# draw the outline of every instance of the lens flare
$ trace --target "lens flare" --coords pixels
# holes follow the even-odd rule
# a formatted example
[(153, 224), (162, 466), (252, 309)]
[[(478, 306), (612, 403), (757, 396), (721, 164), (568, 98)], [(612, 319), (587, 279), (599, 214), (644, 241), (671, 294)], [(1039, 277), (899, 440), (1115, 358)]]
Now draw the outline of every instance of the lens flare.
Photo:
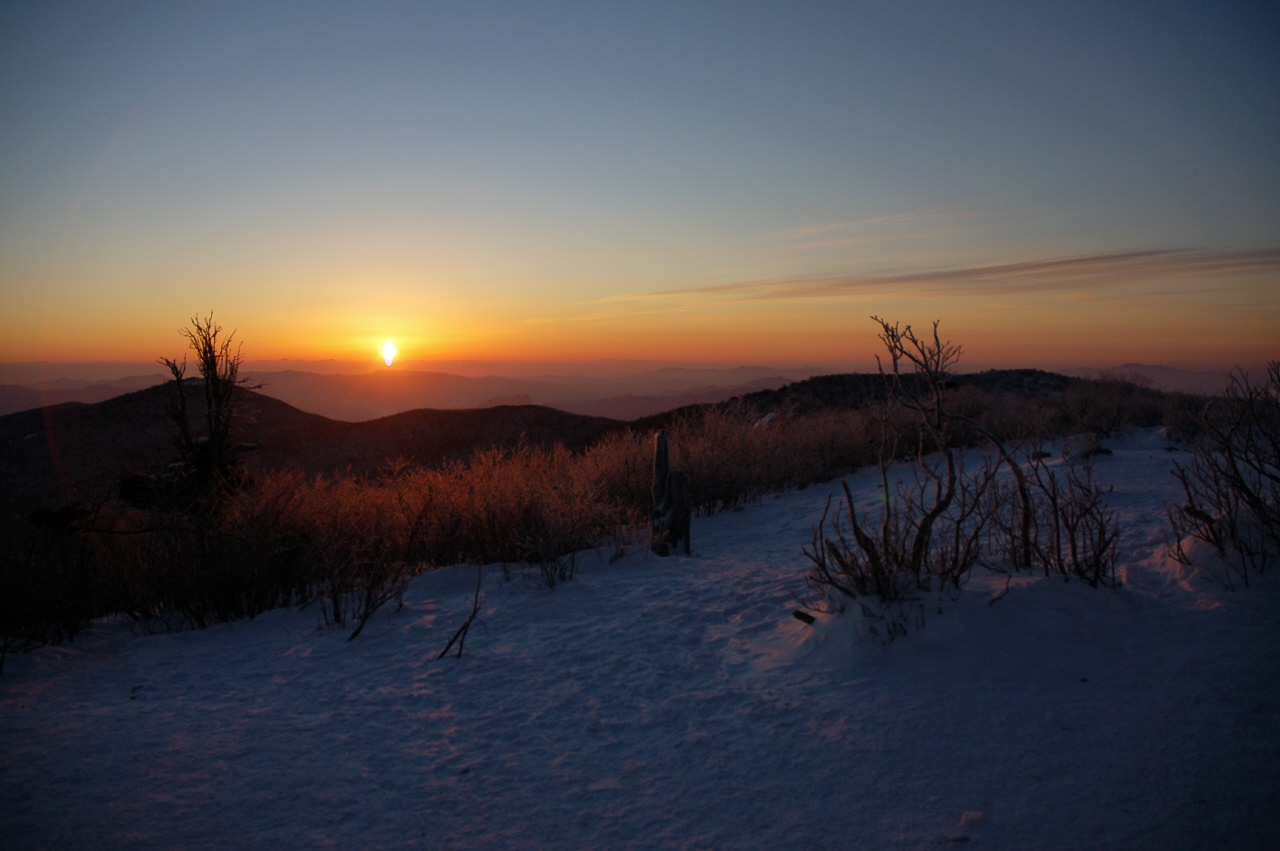
[(392, 365), (397, 349), (391, 340), (389, 338), (384, 344), (381, 350), (386, 364), (388, 366)]

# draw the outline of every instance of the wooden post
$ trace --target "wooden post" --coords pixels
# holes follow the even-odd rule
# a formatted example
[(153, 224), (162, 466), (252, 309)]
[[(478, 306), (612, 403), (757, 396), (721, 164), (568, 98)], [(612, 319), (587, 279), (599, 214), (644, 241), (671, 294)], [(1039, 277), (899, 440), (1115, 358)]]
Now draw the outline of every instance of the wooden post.
[(688, 503), (688, 480), (686, 472), (670, 469), (669, 446), (669, 435), (665, 430), (655, 434), (654, 447), (654, 463), (652, 535), (651, 548), (659, 556), (668, 556), (671, 545), (683, 541), (686, 554), (690, 553), (690, 533), (691, 513)]
[(691, 554), (691, 512), (688, 499), (689, 484), (686, 472), (681, 470), (671, 470), (669, 477), (669, 498), (670, 504), (668, 530), (668, 538), (673, 546), (683, 541), (686, 555)]
[(653, 497), (656, 515), (659, 508), (666, 504), (669, 473), (670, 469), (669, 454), (669, 434), (663, 430), (656, 433), (654, 439), (654, 464)]

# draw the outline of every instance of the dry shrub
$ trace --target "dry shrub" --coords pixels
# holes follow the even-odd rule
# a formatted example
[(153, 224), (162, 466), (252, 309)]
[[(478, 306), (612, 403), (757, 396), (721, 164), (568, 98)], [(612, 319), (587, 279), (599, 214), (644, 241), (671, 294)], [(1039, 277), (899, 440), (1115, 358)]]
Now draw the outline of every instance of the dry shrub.
[[(1135, 411), (1130, 390), (1143, 390), (1125, 381), (1095, 381), (1061, 400), (1036, 403), (988, 394), (972, 387), (953, 387), (950, 374), (961, 348), (941, 339), (935, 321), (931, 335), (917, 336), (912, 329), (874, 318), (890, 359), (880, 367), (890, 390), (887, 402), (868, 406), (880, 434), (878, 457), (883, 502), (872, 512), (860, 512), (846, 485), (844, 509), (826, 532), (829, 503), (804, 554), (812, 564), (806, 579), (815, 596), (808, 606), (819, 611), (842, 610), (849, 601), (856, 603), (874, 635), (889, 641), (924, 623), (923, 594), (961, 589), (973, 567), (981, 562), (1000, 569), (1028, 569), (1039, 564), (1049, 574), (1083, 579), (1093, 585), (1113, 585), (1119, 533), (1114, 514), (1105, 505), (1102, 488), (1093, 480), (1090, 452), (1069, 447), (1060, 467), (1049, 467), (1041, 441), (1065, 422), (1090, 433), (1091, 445), (1099, 452), (1096, 433), (1116, 430)], [(958, 447), (984, 445), (981, 467), (966, 472)], [(908, 418), (910, 442), (903, 443), (902, 417)]]
[(1255, 383), (1243, 372), (1234, 373), (1224, 394), (1202, 408), (1190, 463), (1175, 465), (1175, 474), (1183, 489), (1185, 503), (1167, 508), (1170, 556), (1186, 565), (1192, 561), (1185, 542), (1198, 539), (1212, 546), (1221, 561), (1221, 569), (1204, 565), (1209, 575), (1230, 589), (1238, 581), (1248, 586), (1251, 574), (1264, 572), (1280, 555), (1280, 361), (1271, 362), (1263, 379)]
[(766, 494), (829, 480), (875, 460), (874, 442), (869, 432), (870, 419), (864, 411), (837, 411), (799, 416), (764, 416), (751, 411), (713, 408), (681, 418), (671, 426), (672, 465), (688, 471), (690, 483), (689, 503), (696, 514), (708, 515), (727, 510), (737, 510)]
[(1161, 424), (1164, 412), (1164, 394), (1124, 379), (1104, 377), (1074, 383), (1063, 392), (1061, 400), (1063, 422), (1060, 434), (1090, 433), (1107, 436), (1136, 427), (1149, 427)]
[[(827, 533), (830, 499), (803, 555), (813, 564), (805, 580), (815, 596), (809, 607), (818, 611), (844, 611), (850, 602), (858, 607), (872, 636), (887, 641), (905, 635), (912, 626), (924, 626), (924, 601), (929, 594), (958, 593), (981, 556), (990, 519), (986, 494), (994, 480), (999, 460), (993, 456), (984, 457), (980, 471), (966, 472), (963, 458), (948, 450), (892, 468), (887, 457), (880, 467), (883, 503), (871, 517), (859, 512), (848, 486), (842, 482), (845, 498)], [(890, 485), (890, 471), (905, 478)]]
[(991, 394), (971, 385), (946, 391), (942, 396), (943, 407), (952, 415), (952, 441), (954, 446), (963, 447), (983, 445), (993, 439), (1016, 444), (1031, 440), (1039, 440), (1057, 434), (1069, 433), (1070, 427), (1060, 411), (1060, 400), (1053, 398), (1029, 398), (1017, 396)]
[[(843, 610), (848, 600), (857, 603), (873, 635), (888, 641), (923, 623), (922, 593), (960, 588), (979, 557), (986, 518), (983, 496), (994, 478), (999, 460), (990, 458), (977, 475), (967, 475), (955, 446), (954, 423), (981, 429), (974, 420), (947, 409), (943, 401), (951, 367), (959, 360), (960, 348), (940, 339), (936, 322), (931, 336), (917, 337), (912, 330), (877, 319), (892, 364), (881, 369), (890, 390), (890, 401), (870, 405), (878, 431), (877, 456), (883, 501), (877, 516), (860, 515), (848, 487), (844, 485), (846, 517), (837, 516), (829, 538), (824, 529), (829, 503), (804, 554), (812, 564), (806, 580), (817, 598), (811, 605), (819, 610)], [(907, 472), (894, 486), (890, 482), (890, 470), (895, 460), (909, 454), (912, 461), (895, 469), (895, 476)], [(903, 416), (911, 423), (912, 439), (904, 444), (899, 428)]]
[(95, 569), (91, 578), (95, 593), (107, 610), (124, 614), (148, 630), (206, 626), (225, 621), (250, 617), (272, 608), (310, 602), (312, 566), (304, 557), (281, 547), (281, 542), (295, 539), (301, 526), (297, 516), (302, 494), (269, 488), (237, 494), (218, 515), (197, 517), (181, 513), (144, 512), (109, 506), (92, 525), (64, 531), (94, 550)]
[(599, 499), (606, 504), (616, 506), (622, 511), (626, 525), (646, 524), (652, 510), (653, 448), (652, 436), (627, 429), (607, 436), (583, 452), (577, 460), (581, 475), (596, 483)]
[[(991, 437), (1014, 443), (1082, 434), (1109, 436), (1135, 428), (1167, 424), (1189, 405), (1194, 408), (1193, 397), (1182, 394), (1166, 394), (1128, 379), (1105, 376), (1097, 379), (1072, 380), (1060, 394), (1038, 396), (988, 392), (972, 384), (951, 388), (942, 393), (942, 405), (958, 420), (952, 436), (958, 446), (979, 445)], [(981, 428), (965, 427), (963, 420)]]
[[(547, 450), (524, 448), (511, 452), (492, 450), (478, 454), (469, 464), (457, 464), (437, 470), (417, 469), (370, 486), (394, 491), (414, 529), (416, 556), (433, 565), (465, 562), (538, 564), (548, 584), (572, 577), (574, 553), (600, 544), (632, 516), (616, 494), (628, 490), (624, 483), (606, 476), (599, 456), (575, 456), (562, 447)], [(630, 461), (628, 453), (615, 451), (615, 459)]]
[(1184, 393), (1167, 393), (1164, 399), (1162, 414), (1162, 422), (1168, 439), (1184, 443), (1195, 443), (1203, 433), (1203, 418), (1208, 402), (1207, 398)]
[(1044, 453), (1033, 452), (1027, 463), (1036, 498), (1035, 535), (1035, 556), (1046, 576), (1057, 575), (1082, 579), (1094, 587), (1115, 585), (1115, 569), (1119, 531), (1114, 512), (1105, 505), (1102, 488), (1093, 477), (1093, 453), (1069, 443), (1064, 447), (1061, 464), (1055, 469), (1048, 464)]

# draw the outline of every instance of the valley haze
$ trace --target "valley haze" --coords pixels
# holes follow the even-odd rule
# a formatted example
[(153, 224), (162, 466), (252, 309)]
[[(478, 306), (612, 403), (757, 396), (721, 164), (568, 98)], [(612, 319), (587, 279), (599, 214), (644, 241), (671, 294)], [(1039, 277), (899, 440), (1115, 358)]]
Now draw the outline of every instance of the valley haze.
[[(289, 363), (246, 364), (244, 376), (264, 394), (306, 411), (339, 420), (358, 422), (421, 408), (454, 409), (530, 404), (622, 420), (631, 420), (690, 405), (717, 402), (762, 389), (775, 389), (796, 380), (842, 371), (818, 366), (783, 367), (745, 366), (728, 368), (605, 362), (580, 373), (542, 371), (547, 365), (476, 364), (463, 373), (418, 370), (409, 366), (365, 372), (356, 364), (315, 364), (299, 364), (300, 369), (270, 369)], [(148, 368), (146, 364), (0, 364), (0, 415), (65, 402), (93, 403), (169, 380), (163, 373), (131, 374)], [(1106, 375), (1141, 378), (1160, 390), (1205, 394), (1219, 393), (1227, 382), (1228, 370), (1188, 370), (1144, 364), (1123, 364), (1107, 369), (1063, 369), (1061, 373), (1085, 378)], [(638, 366), (649, 366), (645, 371), (628, 372)], [(122, 371), (123, 378), (107, 378)], [(505, 375), (488, 371), (501, 368)]]

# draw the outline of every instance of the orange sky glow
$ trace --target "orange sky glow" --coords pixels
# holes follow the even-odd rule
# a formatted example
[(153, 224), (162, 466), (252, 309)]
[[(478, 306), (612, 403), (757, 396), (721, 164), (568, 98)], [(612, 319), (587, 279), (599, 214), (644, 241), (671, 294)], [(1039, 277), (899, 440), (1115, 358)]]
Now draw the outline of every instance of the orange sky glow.
[(1256, 364), (1280, 357), (1280, 111), (1280, 84), (1269, 17), (1188, 5), (1178, 16), (1133, 8), (1002, 12), (997, 8), (762, 6), (749, 16), (708, 9), (620, 8), (587, 21), (567, 10), (404, 7), (392, 15), (328, 6), (302, 21), (269, 3), (259, 10), (158, 5), (146, 11), (30, 5), (0, 15), (0, 364), (152, 363), (183, 350), (178, 331), (198, 312), (236, 331), (249, 361), (344, 361), (354, 368), (386, 368), (380, 348), (390, 338), (399, 351), (391, 368), (412, 369), (449, 361), (561, 363), (613, 360), (874, 369), (874, 315), (920, 327), (941, 318), (945, 335), (965, 347), (964, 367), (1106, 367), (1136, 362), (1202, 369)]

